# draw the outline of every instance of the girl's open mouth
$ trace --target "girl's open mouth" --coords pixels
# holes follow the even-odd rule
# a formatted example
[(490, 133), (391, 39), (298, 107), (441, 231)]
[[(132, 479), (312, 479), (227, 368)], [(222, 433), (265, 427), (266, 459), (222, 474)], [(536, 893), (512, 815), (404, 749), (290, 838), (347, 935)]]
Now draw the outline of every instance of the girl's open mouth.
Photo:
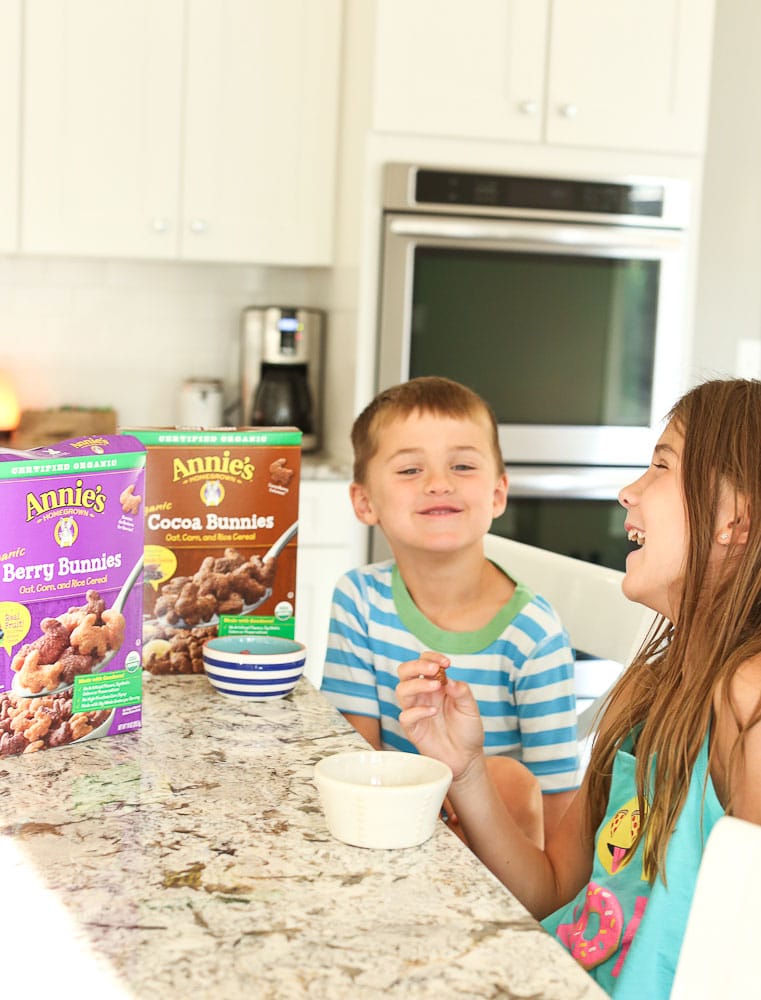
[(630, 528), (627, 533), (628, 540), (634, 543), (639, 547), (643, 546), (645, 542), (645, 532), (636, 528)]

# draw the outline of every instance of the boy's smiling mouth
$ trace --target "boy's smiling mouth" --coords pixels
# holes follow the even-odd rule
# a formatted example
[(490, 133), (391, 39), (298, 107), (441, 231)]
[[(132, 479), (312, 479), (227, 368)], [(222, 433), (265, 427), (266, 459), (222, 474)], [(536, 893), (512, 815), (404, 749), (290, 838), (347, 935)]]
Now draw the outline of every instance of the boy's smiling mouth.
[(438, 504), (421, 510), (418, 513), (424, 516), (441, 516), (460, 513), (462, 508), (451, 505)]

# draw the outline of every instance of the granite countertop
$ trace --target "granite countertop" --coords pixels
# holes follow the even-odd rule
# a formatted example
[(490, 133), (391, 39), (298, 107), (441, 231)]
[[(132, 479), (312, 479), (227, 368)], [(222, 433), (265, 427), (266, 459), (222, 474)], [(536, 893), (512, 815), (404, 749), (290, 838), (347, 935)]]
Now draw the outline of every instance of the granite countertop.
[(442, 823), (425, 845), (401, 851), (374, 851), (342, 845), (328, 834), (313, 783), (313, 766), (322, 756), (366, 745), (305, 678), (288, 698), (265, 704), (246, 704), (214, 694), (203, 677), (144, 677), (144, 728), (137, 733), (0, 760), (0, 860), (4, 881), (3, 930), (5, 983), (18, 981), (27, 996), (54, 995), (67, 985), (86, 996), (154, 998), (296, 998), (457, 997), (593, 998), (605, 995)]

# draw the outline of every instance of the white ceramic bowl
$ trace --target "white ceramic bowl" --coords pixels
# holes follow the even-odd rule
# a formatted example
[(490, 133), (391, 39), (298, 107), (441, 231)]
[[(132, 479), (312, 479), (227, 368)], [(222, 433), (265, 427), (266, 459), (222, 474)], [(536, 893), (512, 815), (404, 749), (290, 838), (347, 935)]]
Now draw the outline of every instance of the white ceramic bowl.
[(411, 847), (422, 843), (432, 835), (443, 802), (452, 779), (452, 772), (448, 766), (431, 758), (412, 753), (367, 750), (342, 753), (322, 759), (315, 767), (314, 776), (329, 831), (336, 838), (350, 845), (381, 849)]
[(253, 701), (266, 701), (281, 698), (292, 691), (304, 671), (306, 649), (302, 643), (274, 636), (258, 635), (235, 635), (208, 639), (203, 648), (203, 660), (205, 673), (212, 686), (223, 695), (246, 698)]

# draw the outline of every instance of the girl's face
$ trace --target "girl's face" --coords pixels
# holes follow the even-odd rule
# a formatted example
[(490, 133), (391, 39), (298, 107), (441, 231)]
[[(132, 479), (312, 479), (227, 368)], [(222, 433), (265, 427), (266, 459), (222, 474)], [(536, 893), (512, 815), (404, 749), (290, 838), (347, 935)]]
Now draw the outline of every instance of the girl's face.
[(636, 541), (640, 547), (629, 554), (626, 561), (626, 574), (621, 588), (626, 596), (675, 621), (678, 613), (678, 600), (686, 562), (688, 539), (688, 526), (682, 486), (681, 461), (684, 437), (672, 423), (663, 433), (655, 447), (650, 466), (640, 478), (619, 492), (619, 501), (626, 510), (625, 529), (631, 540)]
[[(625, 529), (630, 539), (637, 542), (639, 547), (627, 556), (625, 577), (622, 586), (625, 595), (663, 615), (673, 622), (677, 620), (689, 542), (688, 522), (682, 482), (682, 458), (684, 438), (677, 426), (671, 423), (664, 431), (655, 447), (651, 464), (641, 478), (619, 492), (619, 501), (626, 510)], [(710, 565), (717, 567), (724, 558), (730, 543), (743, 545), (747, 538), (747, 523), (741, 509), (738, 516), (735, 494), (727, 487), (721, 493), (717, 522), (714, 528)]]

